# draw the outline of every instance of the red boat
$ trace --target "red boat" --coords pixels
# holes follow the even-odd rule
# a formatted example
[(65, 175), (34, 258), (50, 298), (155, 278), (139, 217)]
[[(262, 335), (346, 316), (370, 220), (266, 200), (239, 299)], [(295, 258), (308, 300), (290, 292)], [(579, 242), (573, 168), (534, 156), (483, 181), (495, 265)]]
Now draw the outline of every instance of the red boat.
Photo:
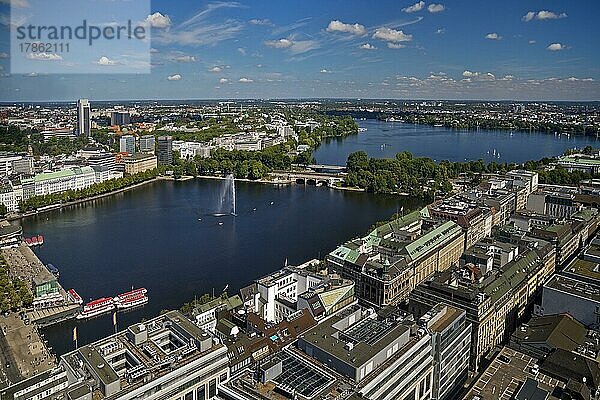
[(28, 246), (32, 246), (32, 242), (31, 238), (25, 238), (25, 242), (27, 245)]
[(44, 241), (44, 237), (42, 235), (38, 235), (37, 238), (38, 245), (43, 245)]
[(76, 319), (81, 319), (88, 318), (103, 314), (114, 310), (115, 306), (112, 298), (99, 298), (88, 303), (84, 306), (82, 311), (77, 315)]
[(73, 303), (82, 304), (83, 302), (83, 301), (79, 294), (74, 290), (76, 289), (69, 289), (67, 292), (68, 296)]
[(31, 246), (35, 246), (39, 244), (38, 241), (38, 240), (37, 236), (33, 236), (30, 240), (31, 240)]
[(148, 297), (146, 296), (147, 290), (146, 288), (138, 288), (118, 295), (118, 296), (113, 299), (114, 303), (118, 309), (122, 309), (131, 308), (137, 306), (142, 305), (148, 302)]

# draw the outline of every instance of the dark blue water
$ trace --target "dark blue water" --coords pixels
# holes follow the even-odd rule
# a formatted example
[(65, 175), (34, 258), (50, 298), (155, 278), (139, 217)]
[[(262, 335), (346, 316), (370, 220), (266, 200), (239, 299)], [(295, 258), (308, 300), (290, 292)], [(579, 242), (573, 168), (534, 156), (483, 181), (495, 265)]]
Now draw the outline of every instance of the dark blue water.
[(426, 156), (438, 161), (444, 160), (459, 161), (483, 159), (487, 162), (491, 161), (520, 163), (529, 160), (538, 160), (544, 157), (560, 155), (567, 149), (589, 145), (597, 147), (600, 143), (595, 137), (571, 136), (550, 134), (501, 131), (463, 131), (425, 125), (417, 125), (394, 122), (386, 122), (375, 120), (358, 121), (360, 126), (368, 130), (343, 139), (333, 139), (323, 142), (314, 154), (318, 163), (340, 165), (346, 164), (348, 154), (364, 149), (371, 157), (392, 158), (399, 152), (408, 151), (417, 156)]
[[(256, 278), (281, 268), (287, 258), (290, 264), (302, 263), (312, 258), (322, 258), (338, 244), (365, 232), (374, 222), (387, 218), (404, 204), (407, 210), (408, 200), (395, 197), (346, 192), (321, 187), (277, 186), (237, 182), (237, 217), (230, 216), (218, 218), (207, 215), (218, 210), (223, 181), (199, 179), (185, 182), (158, 182), (121, 194), (61, 211), (57, 211), (23, 221), (24, 234), (44, 234), (46, 244), (36, 251), (42, 261), (59, 266), (61, 283), (65, 289), (75, 288), (85, 301), (104, 296), (113, 296), (134, 287), (147, 287), (151, 301), (143, 308), (119, 315), (118, 324), (121, 328), (145, 318), (157, 315), (161, 310), (178, 308), (184, 303), (213, 290), (218, 294), (229, 283), (229, 293), (235, 293)], [(105, 315), (89, 321), (78, 322), (79, 345), (101, 338), (112, 331), (111, 315)], [(45, 336), (58, 355), (72, 349), (71, 334), (75, 320), (45, 330)]]

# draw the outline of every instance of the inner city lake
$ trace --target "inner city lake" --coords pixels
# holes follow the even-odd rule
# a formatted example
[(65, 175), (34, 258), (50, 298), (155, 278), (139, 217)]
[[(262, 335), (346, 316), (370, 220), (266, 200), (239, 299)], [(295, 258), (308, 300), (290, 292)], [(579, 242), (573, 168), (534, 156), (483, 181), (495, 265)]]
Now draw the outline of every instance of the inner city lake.
[[(60, 282), (65, 289), (75, 288), (85, 301), (96, 298), (114, 296), (135, 287), (147, 287), (150, 300), (144, 307), (117, 315), (119, 330), (143, 318), (153, 317), (162, 310), (179, 308), (182, 304), (213, 290), (217, 295), (229, 284), (228, 293), (235, 293), (252, 280), (282, 267), (286, 261), (296, 265), (312, 258), (322, 258), (340, 243), (364, 233), (377, 221), (388, 218), (401, 207), (408, 209), (420, 205), (415, 201), (407, 198), (343, 191), (322, 187), (282, 186), (236, 182), (237, 216), (216, 217), (211, 214), (219, 211), (224, 181), (207, 179), (195, 179), (183, 182), (155, 182), (133, 190), (91, 202), (25, 219), (21, 223), (26, 234), (43, 234), (47, 243), (35, 251), (42, 261), (60, 267)], [(561, 154), (565, 149), (597, 144), (595, 137), (497, 131), (456, 131), (443, 128), (368, 120), (358, 122), (366, 131), (344, 139), (324, 142), (315, 153), (318, 163), (343, 165), (349, 153), (363, 149), (374, 157), (393, 157), (397, 152), (406, 150), (420, 156), (457, 161), (482, 158), (487, 161), (518, 162)], [(61, 354), (74, 348), (71, 338), (73, 325), (78, 325), (79, 346), (110, 334), (113, 329), (110, 313), (87, 321), (70, 321), (44, 329), (45, 338), (56, 353)]]

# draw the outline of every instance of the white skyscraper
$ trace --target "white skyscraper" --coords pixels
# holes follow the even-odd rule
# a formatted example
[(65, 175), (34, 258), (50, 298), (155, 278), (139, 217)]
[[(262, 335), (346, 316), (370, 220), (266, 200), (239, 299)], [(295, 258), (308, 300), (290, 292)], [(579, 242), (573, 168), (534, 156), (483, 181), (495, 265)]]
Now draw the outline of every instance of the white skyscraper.
[(79, 99), (77, 102), (77, 121), (78, 125), (77, 134), (79, 136), (83, 136), (89, 138), (91, 133), (91, 111), (90, 104), (88, 99)]
[(135, 152), (135, 137), (131, 135), (125, 135), (120, 138), (120, 152), (125, 152), (130, 154), (134, 154)]

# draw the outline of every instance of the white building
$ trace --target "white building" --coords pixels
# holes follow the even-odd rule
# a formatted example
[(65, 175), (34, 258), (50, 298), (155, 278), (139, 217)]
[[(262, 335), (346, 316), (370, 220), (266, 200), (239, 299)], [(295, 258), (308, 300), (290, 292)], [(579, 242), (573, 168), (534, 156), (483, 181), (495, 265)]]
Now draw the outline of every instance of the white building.
[(197, 156), (204, 158), (210, 157), (211, 146), (201, 142), (186, 142), (178, 143), (177, 150), (175, 147), (175, 142), (172, 150), (180, 152), (180, 158), (190, 160)]
[(464, 310), (443, 304), (438, 304), (419, 319), (419, 326), (430, 334), (432, 338), (432, 352), (434, 360), (433, 383), (431, 398), (435, 400), (448, 400), (456, 397), (456, 393), (462, 386), (468, 375), (471, 339), (471, 324), (466, 322), (466, 314)]
[(143, 153), (149, 153), (154, 154), (155, 152), (155, 137), (152, 135), (144, 135), (140, 137), (139, 142), (139, 151)]
[(135, 137), (132, 135), (125, 135), (120, 138), (119, 145), (120, 152), (125, 152), (130, 154), (134, 154), (135, 152)]
[(13, 162), (20, 160), (24, 157), (21, 155), (9, 153), (0, 153), (0, 176), (7, 176), (13, 174)]
[(19, 202), (23, 200), (23, 190), (21, 185), (15, 185), (14, 183), (9, 181), (7, 184), (0, 186), (0, 204), (4, 204), (6, 207), (8, 212), (14, 212), (18, 210)]
[(23, 185), (33, 184), (33, 195), (38, 196), (63, 192), (69, 190), (80, 190), (88, 187), (94, 184), (96, 180), (95, 170), (88, 166), (83, 167), (73, 167), (67, 168), (57, 171), (38, 174), (33, 177), (22, 181)]

